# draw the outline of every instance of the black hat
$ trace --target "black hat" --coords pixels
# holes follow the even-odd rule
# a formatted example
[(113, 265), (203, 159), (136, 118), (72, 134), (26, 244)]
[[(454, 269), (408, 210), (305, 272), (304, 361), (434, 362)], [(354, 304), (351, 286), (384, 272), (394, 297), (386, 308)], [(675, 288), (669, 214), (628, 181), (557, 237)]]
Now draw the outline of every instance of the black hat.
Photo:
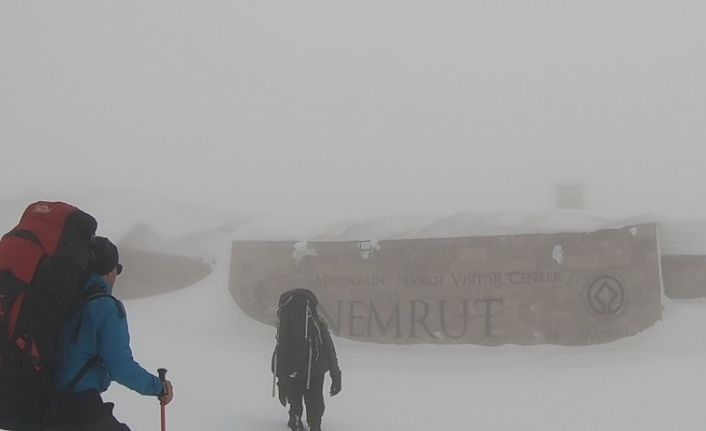
[(119, 255), (117, 247), (107, 238), (96, 236), (92, 255), (88, 265), (89, 272), (100, 275), (104, 275), (109, 273), (118, 266), (122, 267), (119, 263)]

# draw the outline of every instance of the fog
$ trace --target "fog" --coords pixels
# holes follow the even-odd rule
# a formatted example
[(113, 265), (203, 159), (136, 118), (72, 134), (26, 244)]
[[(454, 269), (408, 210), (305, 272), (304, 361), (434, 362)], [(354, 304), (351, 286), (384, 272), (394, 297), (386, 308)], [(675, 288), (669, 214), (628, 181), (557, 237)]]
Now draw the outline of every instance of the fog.
[[(646, 221), (703, 218), (692, 223), (660, 224), (659, 246), (664, 255), (706, 255), (706, 199), (702, 198), (706, 175), (706, 29), (706, 3), (702, 0), (352, 0), (346, 1), (188, 0), (0, 0), (0, 224), (10, 230), (27, 204), (38, 199), (69, 201), (98, 218), (98, 232), (138, 251), (202, 258), (213, 270), (195, 285), (156, 296), (127, 301), (135, 355), (147, 369), (168, 366), (177, 391), (169, 410), (169, 430), (282, 430), (287, 415), (270, 396), (270, 362), (275, 330), (247, 317), (229, 295), (233, 239), (355, 240), (596, 230), (615, 220)], [(532, 430), (693, 430), (703, 428), (706, 345), (704, 299), (676, 300), (663, 297), (659, 305), (663, 319), (641, 335), (591, 347), (436, 345), (389, 346), (335, 339), (345, 376), (343, 393), (329, 402), (323, 428), (340, 431), (457, 429)], [(113, 384), (105, 399), (117, 402), (116, 415), (135, 428), (157, 429), (157, 403)], [(534, 218), (521, 214), (555, 209), (555, 187), (565, 184), (583, 185), (583, 213), (567, 211)]]
[(5, 199), (29, 197), (60, 198), (76, 193), (147, 192), (189, 204), (216, 206), (246, 213), (287, 214), (301, 218), (322, 217), (329, 219), (407, 214), (449, 214), (466, 211), (539, 211), (553, 208), (555, 184), (569, 182), (585, 184), (585, 209), (694, 217), (706, 216), (706, 200), (699, 198), (706, 179), (704, 148), (706, 100), (705, 2), (695, 1), (414, 1), (182, 1), (72, 1), (52, 2), (0, 0), (0, 196)]

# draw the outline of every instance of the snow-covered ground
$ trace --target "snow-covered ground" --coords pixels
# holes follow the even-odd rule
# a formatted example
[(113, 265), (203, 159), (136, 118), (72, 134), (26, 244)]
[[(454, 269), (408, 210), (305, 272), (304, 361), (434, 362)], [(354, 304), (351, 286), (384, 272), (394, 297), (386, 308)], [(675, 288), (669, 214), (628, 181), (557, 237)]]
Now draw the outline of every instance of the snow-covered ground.
[[(399, 346), (362, 343), (339, 338), (335, 340), (343, 372), (343, 392), (335, 398), (328, 398), (323, 427), (327, 431), (420, 430), (610, 430), (702, 430), (706, 420), (706, 299), (681, 301), (664, 299), (663, 320), (639, 335), (608, 344), (582, 347), (534, 346), (413, 345)], [(164, 217), (179, 218), (168, 225), (140, 214), (80, 199), (74, 203), (99, 216), (99, 233), (119, 238), (135, 223), (154, 225), (157, 234), (180, 243), (185, 254), (200, 254), (214, 263), (214, 271), (203, 281), (180, 291), (126, 302), (135, 356), (147, 369), (166, 367), (175, 387), (175, 401), (166, 409), (169, 431), (260, 431), (285, 430), (286, 412), (271, 395), (270, 357), (274, 342), (274, 329), (249, 318), (241, 311), (228, 292), (231, 243), (233, 238), (293, 237), (294, 228), (274, 220), (241, 224), (246, 218), (206, 211), (156, 213)], [(439, 219), (416, 217), (336, 224), (317, 237), (338, 240), (359, 235), (389, 238), (429, 233), (456, 235), (502, 232), (573, 230), (607, 227), (620, 219), (567, 213), (523, 218), (513, 214), (498, 218), (461, 216)], [(104, 397), (116, 403), (116, 415), (136, 430), (159, 429), (159, 406), (156, 400), (140, 396), (114, 383)], [(674, 250), (690, 251), (702, 236), (701, 223), (674, 223), (668, 235)], [(8, 229), (16, 222), (25, 203), (6, 204), (0, 207), (0, 216)], [(156, 207), (169, 208), (169, 204), (157, 203)]]
[[(399, 346), (368, 344), (337, 338), (336, 343), (343, 371), (343, 392), (335, 398), (328, 398), (323, 429), (332, 431), (391, 430), (633, 430), (701, 430), (706, 422), (706, 411), (703, 407), (706, 391), (706, 300), (665, 301), (663, 321), (638, 336), (603, 345), (585, 347), (527, 346), (510, 345), (498, 347), (413, 345)], [(213, 242), (213, 255), (219, 255), (214, 272), (199, 284), (177, 292), (127, 303), (135, 356), (148, 368), (166, 367), (175, 385), (175, 400), (168, 408), (169, 430), (254, 431), (285, 430), (286, 411), (270, 396), (271, 384), (269, 362), (274, 340), (274, 329), (245, 317), (227, 291), (230, 245), (229, 239)], [(157, 402), (113, 385), (105, 397), (116, 402), (117, 416), (139, 430), (159, 429), (159, 410)]]

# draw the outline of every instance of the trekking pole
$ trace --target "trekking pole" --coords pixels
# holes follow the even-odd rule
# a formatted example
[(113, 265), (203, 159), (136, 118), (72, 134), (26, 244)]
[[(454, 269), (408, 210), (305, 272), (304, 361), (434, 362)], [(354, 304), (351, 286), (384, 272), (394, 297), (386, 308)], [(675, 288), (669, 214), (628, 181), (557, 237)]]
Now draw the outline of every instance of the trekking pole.
[(272, 373), (273, 371), (272, 386), (272, 397), (275, 398), (275, 392), (277, 376), (278, 364), (278, 349), (279, 335), (278, 337), (279, 329), (279, 319), (277, 319), (276, 324), (277, 328), (276, 343), (274, 354), (273, 363), (273, 368)]
[(273, 373), (272, 386), (272, 396), (274, 399), (275, 395), (276, 382), (277, 362), (277, 351), (275, 351), (274, 363), (273, 367), (274, 367)]
[(277, 379), (278, 366), (279, 346), (279, 342), (280, 312), (278, 307), (275, 323), (276, 329), (276, 339), (274, 355), (273, 361), (273, 365), (272, 392), (272, 397), (275, 398), (275, 390)]
[(309, 390), (310, 388), (311, 373), (312, 365), (312, 350), (311, 341), (309, 338), (309, 318), (312, 316), (309, 305), (308, 299), (307, 301), (305, 312), (306, 319), (305, 324), (305, 332), (304, 336), (305, 342), (308, 346), (308, 364), (306, 385), (306, 389)]
[[(160, 402), (161, 424), (161, 431), (166, 431), (166, 423), (165, 406), (164, 404)], [(167, 371), (165, 368), (160, 368), (157, 370), (159, 375), (160, 380), (164, 383), (166, 379), (166, 375)], [(167, 389), (165, 384), (165, 386), (165, 392)]]

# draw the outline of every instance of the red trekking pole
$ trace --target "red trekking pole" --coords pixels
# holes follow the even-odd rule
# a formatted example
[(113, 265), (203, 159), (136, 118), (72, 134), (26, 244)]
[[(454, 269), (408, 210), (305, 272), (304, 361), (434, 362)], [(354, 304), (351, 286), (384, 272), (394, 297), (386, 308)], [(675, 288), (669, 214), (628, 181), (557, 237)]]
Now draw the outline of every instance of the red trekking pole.
[[(166, 423), (165, 406), (164, 404), (160, 402), (161, 424), (161, 431), (166, 431)], [(163, 368), (159, 368), (157, 371), (160, 379), (164, 384), (164, 381), (165, 383), (167, 370)], [(165, 385), (165, 391), (167, 390)]]

